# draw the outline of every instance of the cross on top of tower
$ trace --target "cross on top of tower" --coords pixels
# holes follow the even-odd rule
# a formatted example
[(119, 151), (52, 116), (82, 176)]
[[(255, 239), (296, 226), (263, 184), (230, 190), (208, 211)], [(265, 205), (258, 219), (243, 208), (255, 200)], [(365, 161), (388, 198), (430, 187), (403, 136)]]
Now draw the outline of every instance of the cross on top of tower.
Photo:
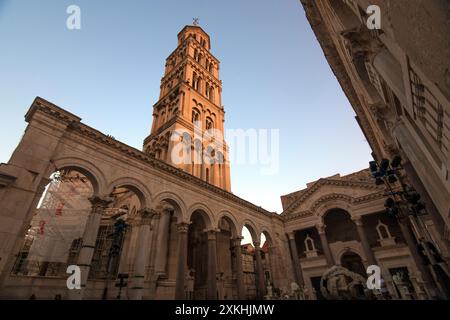
[(198, 26), (199, 24), (199, 18), (193, 18), (193, 24), (194, 26)]

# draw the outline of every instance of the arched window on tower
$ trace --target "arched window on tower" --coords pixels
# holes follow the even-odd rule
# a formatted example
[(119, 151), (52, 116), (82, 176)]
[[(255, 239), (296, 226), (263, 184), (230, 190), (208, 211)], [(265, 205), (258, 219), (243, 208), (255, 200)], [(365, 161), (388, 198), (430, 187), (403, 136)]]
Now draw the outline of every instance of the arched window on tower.
[(209, 92), (208, 96), (210, 100), (214, 102), (214, 87), (211, 85), (209, 88)]
[(194, 60), (197, 60), (198, 52), (198, 51), (196, 48), (194, 51)]
[(208, 130), (213, 128), (214, 126), (213, 120), (209, 117), (207, 117), (206, 120), (205, 129)]
[(208, 98), (209, 96), (209, 92), (210, 92), (209, 90), (210, 86), (208, 82), (206, 82), (205, 85), (205, 94)]
[(196, 85), (195, 89), (200, 92), (203, 92), (201, 91), (202, 89), (202, 82), (200, 76), (199, 78), (198, 76)]
[(200, 121), (200, 112), (196, 109), (194, 108), (192, 112), (192, 123), (194, 123)]
[(198, 78), (196, 73), (194, 72), (193, 71), (192, 82), (192, 86), (195, 90), (196, 89), (197, 81)]

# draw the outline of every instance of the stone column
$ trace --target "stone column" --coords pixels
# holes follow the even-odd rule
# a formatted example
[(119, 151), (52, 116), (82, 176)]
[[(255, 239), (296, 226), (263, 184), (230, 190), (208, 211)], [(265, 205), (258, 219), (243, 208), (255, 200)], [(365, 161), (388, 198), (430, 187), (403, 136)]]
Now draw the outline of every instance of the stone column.
[(329, 245), (325, 231), (326, 226), (323, 223), (316, 225), (320, 238), (322, 247), (328, 266), (330, 267), (335, 265), (335, 262), (329, 246)]
[(100, 224), (102, 214), (107, 207), (113, 200), (111, 197), (100, 197), (96, 196), (89, 199), (92, 205), (91, 211), (87, 219), (83, 236), (82, 245), (78, 257), (77, 264), (81, 270), (81, 290), (70, 290), (70, 299), (82, 299), (86, 287), (92, 259), (94, 253), (95, 245)]
[(166, 272), (167, 258), (169, 243), (169, 233), (171, 214), (174, 210), (173, 206), (165, 202), (156, 209), (161, 212), (161, 215), (158, 228), (157, 241), (157, 250), (155, 264), (155, 273), (161, 277), (166, 277)]
[(355, 216), (357, 217), (352, 217), (352, 219), (356, 225), (357, 230), (363, 249), (369, 265), (377, 265), (377, 262), (373, 252), (370, 247), (364, 228), (361, 216)]
[(208, 270), (207, 299), (209, 300), (213, 300), (217, 299), (217, 257), (216, 250), (217, 252), (216, 241), (216, 236), (217, 230), (207, 230), (206, 233), (207, 233), (208, 247)]
[(428, 193), (426, 189), (417, 174), (415, 170), (410, 161), (404, 161), (403, 165), (408, 179), (411, 183), (416, 191), (421, 195), (421, 198), (425, 204), (427, 212), (431, 218), (434, 226), (438, 232), (443, 245), (445, 246), (446, 252), (447, 255), (443, 257), (447, 264), (447, 268), (450, 268), (450, 241), (444, 237), (445, 231), (445, 222)]
[(433, 280), (431, 275), (428, 269), (424, 264), (421, 256), (420, 256), (415, 238), (408, 224), (408, 217), (404, 218), (399, 218), (398, 220), (401, 231), (409, 248), (412, 257), (422, 279), (424, 283), (425, 290), (427, 291), (428, 297), (425, 296), (421, 297), (422, 299), (433, 298), (433, 296), (436, 292), (433, 284)]
[(178, 300), (182, 300), (186, 299), (185, 290), (185, 282), (187, 266), (188, 237), (189, 223), (181, 223), (177, 224), (178, 236), (178, 262), (176, 278), (175, 299)]
[(259, 299), (263, 299), (265, 292), (264, 273), (262, 263), (261, 251), (260, 244), (259, 242), (254, 242), (255, 249), (256, 271), (256, 279), (257, 295)]
[(299, 260), (297, 248), (295, 240), (295, 232), (296, 231), (288, 233), (288, 235), (289, 241), (292, 259), (294, 272), (295, 279), (297, 283), (300, 287), (304, 287), (304, 282), (301, 265)]
[(148, 209), (143, 209), (138, 212), (139, 217), (139, 229), (138, 238), (134, 263), (134, 271), (132, 279), (129, 293), (130, 299), (135, 300), (141, 300), (143, 296), (145, 277), (145, 269), (148, 258), (150, 252), (148, 246), (149, 239), (151, 236), (151, 226), (152, 218), (154, 213)]
[(234, 256), (235, 261), (234, 263), (235, 265), (236, 279), (238, 298), (240, 300), (244, 300), (246, 297), (246, 291), (244, 283), (243, 274), (242, 258), (241, 247), (241, 242), (243, 238), (244, 237), (237, 237), (233, 239), (232, 240), (232, 245)]

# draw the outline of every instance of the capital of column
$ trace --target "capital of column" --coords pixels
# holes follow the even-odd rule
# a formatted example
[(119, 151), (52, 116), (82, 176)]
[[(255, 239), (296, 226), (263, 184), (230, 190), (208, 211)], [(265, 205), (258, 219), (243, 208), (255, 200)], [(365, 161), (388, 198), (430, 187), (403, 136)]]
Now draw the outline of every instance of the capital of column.
[(319, 234), (323, 234), (325, 233), (326, 225), (323, 223), (319, 223), (315, 225), (316, 228)]
[(255, 248), (255, 250), (260, 250), (261, 249), (260, 246), (261, 243), (259, 242), (253, 242), (253, 244)]
[(88, 199), (91, 203), (92, 207), (92, 211), (98, 213), (102, 213), (102, 211), (108, 207), (108, 205), (114, 201), (114, 198), (110, 197), (102, 196), (104, 197), (98, 196), (94, 196)]
[(216, 238), (216, 234), (221, 231), (218, 229), (205, 229), (204, 231), (207, 235), (207, 236), (208, 241), (212, 241), (214, 240), (215, 242)]
[(189, 228), (190, 223), (183, 222), (176, 224), (178, 233), (187, 233)]
[(139, 217), (140, 217), (140, 223), (143, 225), (150, 225), (154, 216), (157, 215), (156, 211), (152, 209), (148, 208), (143, 208), (137, 212)]
[(235, 247), (240, 247), (241, 245), (242, 239), (243, 239), (245, 238), (241, 236), (237, 236), (237, 237), (231, 239), (232, 243), (232, 246)]
[(360, 216), (355, 216), (351, 217), (351, 220), (358, 226), (363, 226), (363, 224), (362, 217)]
[(295, 235), (296, 231), (292, 231), (287, 233), (289, 241), (290, 240), (295, 240)]
[(165, 201), (163, 201), (156, 207), (156, 211), (157, 211), (164, 214), (169, 214), (173, 212), (174, 211), (174, 207), (172, 205)]

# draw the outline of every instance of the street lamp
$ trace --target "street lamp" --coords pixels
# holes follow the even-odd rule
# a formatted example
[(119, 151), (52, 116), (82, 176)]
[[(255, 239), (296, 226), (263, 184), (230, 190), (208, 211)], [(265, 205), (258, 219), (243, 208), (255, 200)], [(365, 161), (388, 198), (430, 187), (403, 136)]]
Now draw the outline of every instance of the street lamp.
[[(387, 188), (387, 195), (390, 196), (385, 202), (385, 207), (388, 215), (397, 216), (402, 213), (401, 207), (407, 208), (407, 214), (417, 216), (426, 214), (425, 209), (425, 204), (420, 201), (421, 197), (414, 189), (402, 182), (401, 170), (403, 169), (401, 162), (402, 162), (401, 156), (396, 156), (390, 161), (387, 159), (382, 159), (379, 164), (375, 161), (371, 161), (369, 164), (372, 177), (375, 179), (375, 185), (385, 185)], [(393, 185), (398, 182), (400, 182), (401, 188), (400, 190)]]
[[(419, 233), (419, 228), (415, 219), (419, 216), (427, 214), (425, 210), (425, 205), (421, 200), (421, 196), (414, 189), (403, 182), (401, 171), (403, 169), (401, 156), (396, 156), (390, 161), (387, 159), (382, 159), (379, 164), (375, 161), (369, 162), (369, 169), (376, 185), (386, 185), (386, 195), (389, 196), (385, 201), (386, 214), (395, 219), (399, 224), (403, 232), (414, 259), (424, 277), (428, 282), (434, 279), (437, 286), (440, 287), (439, 280), (446, 281), (435, 272), (432, 278), (431, 273), (427, 266), (432, 265), (433, 271), (438, 267), (435, 262), (442, 261), (439, 257), (439, 253), (435, 250), (429, 248), (436, 248), (430, 241), (426, 241), (424, 234), (427, 234), (422, 225), (421, 234), (412, 233), (411, 230), (415, 230)], [(398, 187), (397, 181), (401, 185)]]

